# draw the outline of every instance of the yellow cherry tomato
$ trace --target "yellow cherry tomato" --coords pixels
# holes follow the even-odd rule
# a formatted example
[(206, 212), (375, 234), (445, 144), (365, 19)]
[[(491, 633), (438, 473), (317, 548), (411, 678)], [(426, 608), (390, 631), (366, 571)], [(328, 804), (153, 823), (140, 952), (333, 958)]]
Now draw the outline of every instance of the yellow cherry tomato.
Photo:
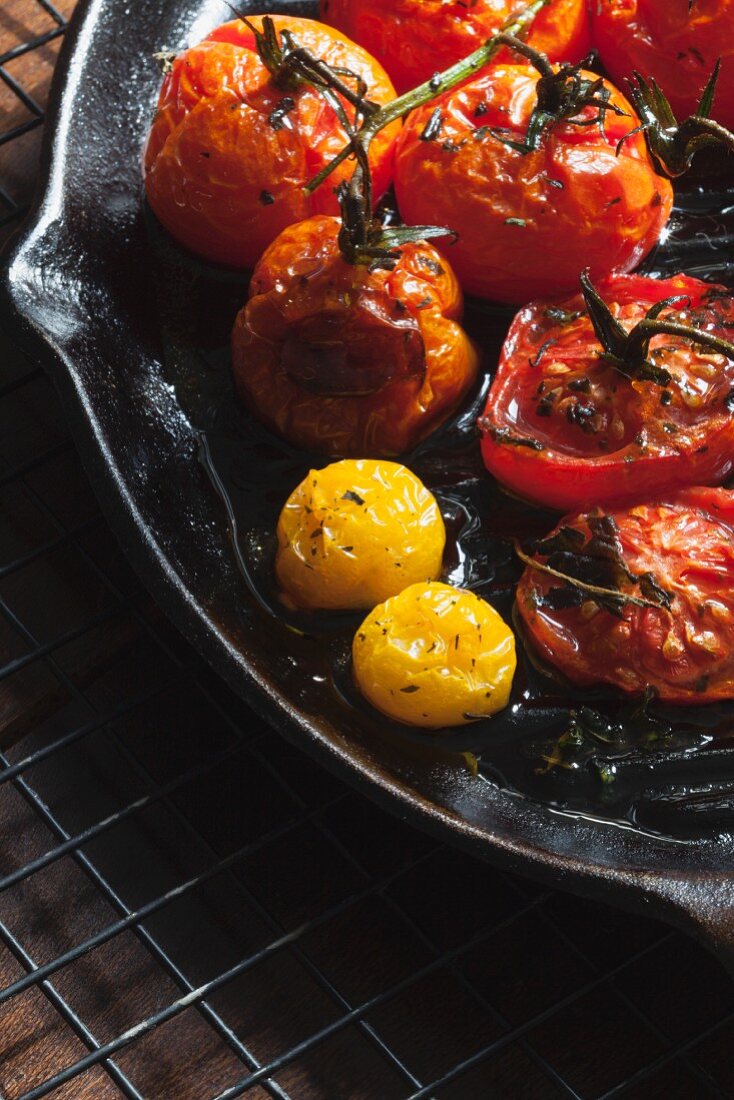
[(516, 664), (514, 635), (493, 607), (472, 593), (441, 583), (421, 583), (412, 585), (374, 609), (356, 632), (352, 649), (354, 675), (359, 688), (373, 706), (400, 722), (431, 728), (459, 725), (497, 712), (508, 704)]
[(309, 474), (292, 493), (281, 512), (277, 530), (276, 578), (287, 600), (300, 608), (360, 610), (370, 608), (415, 582), (432, 580), (440, 575), (445, 541), (445, 526), (436, 499), (410, 470), (392, 461), (342, 460)]

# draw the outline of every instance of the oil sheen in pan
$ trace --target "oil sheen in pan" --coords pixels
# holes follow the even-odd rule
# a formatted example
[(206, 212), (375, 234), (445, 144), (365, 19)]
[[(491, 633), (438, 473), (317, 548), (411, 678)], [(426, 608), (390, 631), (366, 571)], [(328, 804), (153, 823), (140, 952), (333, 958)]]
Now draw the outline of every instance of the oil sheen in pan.
[[(273, 582), (274, 530), (281, 505), (309, 468), (324, 466), (328, 459), (298, 451), (274, 437), (235, 405), (230, 381), (228, 339), (234, 316), (246, 298), (247, 278), (216, 270), (183, 255), (148, 215), (154, 283), (158, 295), (167, 371), (182, 404), (201, 436), (200, 458), (222, 503), (222, 524), (228, 523), (243, 574), (287, 649), (304, 633), (311, 643), (298, 651), (297, 676), (330, 678), (332, 687), (376, 736), (393, 740), (419, 754), (464, 753), (470, 766), (491, 781), (562, 812), (589, 815), (682, 841), (734, 829), (734, 704), (679, 709), (623, 700), (609, 690), (579, 692), (534, 662), (519, 637), (517, 669), (510, 706), (495, 718), (436, 735), (412, 730), (373, 712), (353, 687), (349, 659), (351, 640), (361, 615), (288, 613), (280, 602)], [(511, 539), (547, 533), (558, 517), (506, 495), (483, 470), (474, 422), (489, 381), (485, 377), (458, 416), (403, 459), (437, 495), (448, 527), (443, 579), (478, 592), (517, 628), (512, 612), (514, 587), (522, 569), (512, 553)], [(680, 198), (665, 239), (643, 269), (662, 276), (680, 270), (733, 285), (734, 195), (694, 186)], [(469, 301), (464, 323), (493, 365), (512, 315), (512, 310)]]

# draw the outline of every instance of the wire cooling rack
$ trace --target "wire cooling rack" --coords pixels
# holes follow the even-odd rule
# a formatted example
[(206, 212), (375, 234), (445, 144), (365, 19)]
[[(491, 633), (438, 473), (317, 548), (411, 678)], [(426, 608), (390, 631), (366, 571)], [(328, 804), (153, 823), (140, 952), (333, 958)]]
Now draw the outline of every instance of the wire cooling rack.
[[(223, 687), (160, 615), (128, 568), (97, 510), (45, 376), (1, 344), (0, 411), (0, 1096), (5, 1100), (124, 1097), (205, 1100), (242, 1096), (322, 1100), (537, 1098), (700, 1098), (734, 1096), (734, 999), (730, 982), (714, 960), (678, 932), (502, 874), (438, 844), (373, 808), (279, 739)], [(44, 0), (16, 0), (0, 9), (0, 228), (16, 225), (27, 207), (35, 150), (55, 47), (69, 16)]]

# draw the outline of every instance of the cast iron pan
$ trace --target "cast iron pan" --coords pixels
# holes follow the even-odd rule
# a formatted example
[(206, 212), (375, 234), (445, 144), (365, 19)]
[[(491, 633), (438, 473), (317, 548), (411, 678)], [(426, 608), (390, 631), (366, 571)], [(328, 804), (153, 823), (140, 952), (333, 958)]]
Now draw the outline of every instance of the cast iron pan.
[[(734, 724), (732, 707), (655, 718), (669, 733), (646, 754), (625, 741), (591, 752), (576, 770), (539, 774), (543, 753), (568, 723), (569, 692), (522, 659), (512, 705), (498, 721), (432, 737), (393, 726), (355, 700), (348, 669), (348, 642), (354, 619), (301, 620), (295, 633), (275, 614), (270, 574), (273, 526), (280, 503), (308, 467), (309, 457), (288, 449), (248, 421), (230, 400), (226, 332), (246, 290), (242, 277), (204, 267), (171, 244), (143, 208), (140, 183), (140, 149), (161, 80), (153, 52), (189, 46), (232, 13), (220, 0), (168, 0), (130, 7), (126, 0), (82, 0), (63, 45), (46, 136), (42, 192), (28, 225), (10, 249), (2, 293), (2, 318), (55, 381), (86, 468), (111, 524), (137, 570), (173, 621), (225, 679), (281, 733), (394, 813), (504, 866), (668, 920), (701, 936), (734, 970), (734, 753), (726, 745)], [(554, 517), (503, 498), (480, 469), (470, 409), (408, 460), (438, 493), (453, 535), (446, 574), (481, 591), (508, 615), (517, 568), (503, 536), (528, 527), (547, 532)], [(651, 265), (719, 277), (724, 273), (733, 223), (717, 218), (727, 199), (709, 191), (689, 193), (669, 241)], [(506, 313), (473, 307), (468, 322), (486, 345), (490, 365), (508, 320)], [(239, 527), (235, 538), (223, 500), (200, 458), (204, 437)], [(612, 722), (630, 722), (604, 694), (590, 701)], [(598, 782), (604, 766), (617, 776), (612, 785)]]

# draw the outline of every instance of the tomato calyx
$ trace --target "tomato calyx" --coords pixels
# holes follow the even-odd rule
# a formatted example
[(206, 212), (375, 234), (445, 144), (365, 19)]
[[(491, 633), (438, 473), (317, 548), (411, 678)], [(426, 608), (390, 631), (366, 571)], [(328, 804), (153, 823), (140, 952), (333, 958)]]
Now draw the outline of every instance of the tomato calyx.
[[(636, 574), (630, 570), (624, 559), (617, 526), (612, 516), (602, 513), (587, 517), (589, 537), (576, 527), (564, 526), (548, 537), (527, 544), (527, 550), (516, 544), (515, 553), (526, 566), (562, 580), (562, 585), (550, 589), (543, 598), (543, 606), (556, 610), (578, 607), (589, 601), (621, 619), (626, 604), (644, 608), (661, 608), (670, 611), (673, 596), (662, 587), (651, 572)], [(640, 595), (624, 590), (630, 586), (638, 588)]]
[(368, 163), (359, 163), (349, 183), (343, 182), (337, 191), (340, 207), (342, 224), (338, 240), (340, 251), (345, 261), (352, 266), (365, 265), (372, 271), (380, 269), (393, 270), (400, 258), (400, 248), (406, 244), (419, 242), (438, 237), (448, 237), (456, 239), (457, 234), (447, 227), (431, 226), (402, 226), (388, 225), (372, 213), (370, 174)]
[[(510, 34), (499, 34), (499, 40), (531, 63), (541, 75), (536, 86), (536, 102), (529, 119), (524, 140), (520, 141), (507, 136), (508, 131), (503, 128), (489, 128), (492, 136), (523, 155), (539, 149), (546, 133), (564, 119), (573, 125), (584, 126), (599, 125), (603, 134), (606, 114), (609, 110), (622, 117), (627, 113), (611, 102), (611, 93), (602, 76), (592, 80), (580, 74), (594, 59), (595, 53), (590, 54), (577, 64), (563, 63), (556, 67), (552, 65), (547, 55)], [(593, 118), (581, 119), (577, 117), (586, 107), (596, 107), (597, 113)]]
[[(347, 133), (359, 124), (360, 115), (364, 119), (378, 113), (379, 105), (366, 98), (367, 85), (359, 74), (348, 69), (337, 69), (329, 65), (300, 44), (288, 30), (283, 29), (279, 37), (273, 19), (269, 16), (263, 16), (261, 30), (245, 17), (241, 16), (242, 20), (254, 36), (257, 53), (276, 85), (284, 90), (296, 90), (304, 85), (308, 85), (320, 91), (327, 99), (337, 114)], [(348, 119), (339, 95), (356, 109), (353, 123)], [(356, 87), (351, 87), (347, 81), (352, 81)]]
[(596, 336), (603, 349), (603, 358), (612, 364), (627, 379), (641, 381), (649, 381), (664, 387), (673, 379), (670, 372), (652, 362), (648, 357), (649, 345), (653, 336), (663, 334), (679, 337), (721, 353), (734, 361), (734, 344), (702, 329), (661, 317), (663, 310), (682, 303), (690, 306), (690, 299), (684, 295), (674, 295), (661, 300), (648, 309), (644, 318), (628, 332), (614, 316), (606, 303), (591, 283), (587, 269), (580, 277), (583, 295)]
[(689, 170), (698, 151), (709, 146), (734, 151), (734, 134), (711, 118), (711, 114), (721, 63), (719, 58), (703, 91), (696, 112), (682, 122), (678, 121), (666, 96), (653, 77), (647, 80), (636, 70), (632, 80), (627, 81), (630, 98), (641, 121), (640, 125), (631, 130), (618, 143), (617, 152), (628, 138), (639, 132), (644, 133), (649, 152), (664, 174), (671, 178), (677, 178)]

